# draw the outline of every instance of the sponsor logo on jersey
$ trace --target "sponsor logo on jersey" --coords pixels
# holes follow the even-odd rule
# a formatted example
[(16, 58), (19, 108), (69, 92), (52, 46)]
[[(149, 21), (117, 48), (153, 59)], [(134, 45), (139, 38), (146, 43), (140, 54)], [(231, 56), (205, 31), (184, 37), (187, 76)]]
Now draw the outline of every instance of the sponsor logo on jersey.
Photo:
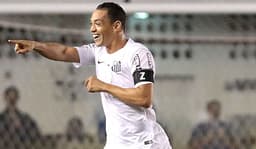
[(97, 63), (100, 64), (104, 63), (104, 61), (99, 61), (98, 59)]

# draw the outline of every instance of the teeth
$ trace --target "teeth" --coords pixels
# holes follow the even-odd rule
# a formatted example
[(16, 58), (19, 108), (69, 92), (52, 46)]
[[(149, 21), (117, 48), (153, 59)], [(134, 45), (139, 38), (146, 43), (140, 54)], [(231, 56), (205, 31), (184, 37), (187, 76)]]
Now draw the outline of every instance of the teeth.
[(95, 39), (99, 37), (99, 35), (93, 35), (94, 40)]

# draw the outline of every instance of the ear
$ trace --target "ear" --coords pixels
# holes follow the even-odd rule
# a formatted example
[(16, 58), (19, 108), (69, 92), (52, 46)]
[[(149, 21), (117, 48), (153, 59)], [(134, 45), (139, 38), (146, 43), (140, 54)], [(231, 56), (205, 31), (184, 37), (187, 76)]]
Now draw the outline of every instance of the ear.
[(118, 20), (114, 22), (113, 25), (113, 29), (116, 31), (121, 31), (122, 29), (122, 23)]

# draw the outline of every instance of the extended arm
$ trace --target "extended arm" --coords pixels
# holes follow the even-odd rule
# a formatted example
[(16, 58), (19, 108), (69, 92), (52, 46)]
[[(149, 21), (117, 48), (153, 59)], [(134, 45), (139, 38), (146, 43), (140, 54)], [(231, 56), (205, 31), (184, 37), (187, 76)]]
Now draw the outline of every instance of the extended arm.
[(63, 45), (64, 44), (54, 43), (47, 42), (49, 43), (47, 43), (35, 41), (25, 40), (9, 40), (8, 42), (12, 44), (15, 44), (15, 49), (16, 53), (20, 54), (24, 54), (28, 52), (35, 51), (39, 53), (43, 56), (49, 59), (53, 60), (69, 62), (80, 62), (79, 56), (77, 51), (75, 48)]
[(153, 84), (151, 83), (141, 85), (135, 88), (124, 88), (110, 84), (103, 82), (98, 79), (94, 76), (91, 77), (86, 80), (85, 85), (86, 86), (89, 92), (105, 92), (109, 93), (120, 100), (127, 104), (131, 105), (144, 107), (146, 108), (150, 107), (152, 102)]

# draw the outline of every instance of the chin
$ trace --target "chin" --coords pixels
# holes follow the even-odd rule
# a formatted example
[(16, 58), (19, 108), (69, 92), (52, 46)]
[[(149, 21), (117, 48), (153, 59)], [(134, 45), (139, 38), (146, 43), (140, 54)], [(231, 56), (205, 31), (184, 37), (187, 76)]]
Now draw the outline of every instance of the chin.
[(103, 43), (101, 42), (95, 42), (95, 45), (98, 46), (103, 46)]

